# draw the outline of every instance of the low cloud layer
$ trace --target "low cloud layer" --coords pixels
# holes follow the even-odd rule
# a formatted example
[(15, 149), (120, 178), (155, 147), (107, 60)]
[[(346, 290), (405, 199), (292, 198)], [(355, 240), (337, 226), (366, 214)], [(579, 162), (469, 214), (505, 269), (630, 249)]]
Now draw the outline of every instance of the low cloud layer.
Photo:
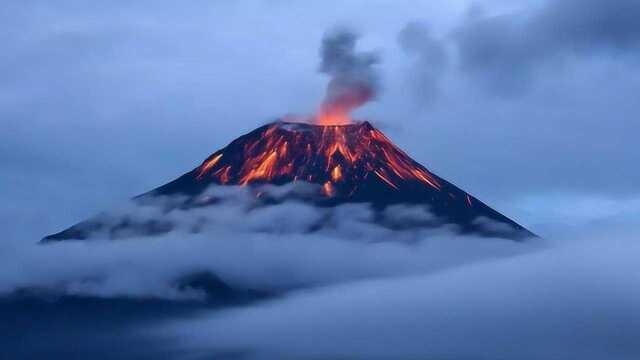
[[(626, 220), (627, 227), (612, 223), (558, 237), (521, 242), (456, 235), (455, 229), (421, 230), (391, 230), (373, 223), (371, 210), (365, 205), (351, 205), (334, 208), (316, 208), (293, 200), (267, 207), (255, 207), (255, 196), (245, 188), (214, 187), (206, 194), (222, 200), (213, 205), (184, 211), (177, 208), (167, 211), (181, 199), (169, 198), (144, 206), (129, 204), (107, 214), (104, 219), (126, 216), (134, 222), (159, 217), (173, 221), (174, 231), (154, 238), (130, 233), (117, 240), (106, 240), (99, 232), (92, 239), (40, 245), (17, 238), (2, 242), (0, 292), (4, 296), (20, 289), (41, 289), (60, 295), (76, 295), (108, 301), (157, 299), (180, 304), (187, 300), (203, 304), (204, 295), (199, 289), (181, 287), (176, 280), (204, 272), (213, 274), (233, 289), (279, 295), (253, 303), (205, 310), (200, 305), (185, 313), (145, 303), (152, 318), (137, 318), (118, 334), (118, 341), (148, 344), (148, 353), (179, 354), (175, 357), (251, 359), (306, 359), (329, 358), (360, 359), (410, 359), (428, 357), (453, 359), (481, 357), (531, 359), (577, 356), (586, 359), (634, 359), (640, 352), (637, 343), (640, 295), (635, 285), (639, 281), (637, 225)], [(403, 223), (428, 216), (423, 208), (398, 206), (391, 208), (394, 220)], [(90, 353), (101, 332), (79, 335), (72, 331), (66, 342), (81, 339)], [(92, 321), (94, 315), (83, 312), (87, 305), (64, 311), (74, 314), (74, 323)], [(320, 220), (330, 223), (329, 227), (309, 233), (309, 226)], [(272, 187), (270, 196), (284, 196), (291, 187)], [(123, 320), (111, 320), (107, 329), (123, 326)], [(136, 306), (126, 311), (140, 312)], [(139, 356), (139, 348), (130, 353)], [(112, 309), (108, 304), (101, 311)]]
[(407, 359), (426, 358), (449, 359), (481, 358), (492, 359), (555, 359), (568, 358), (595, 359), (635, 359), (640, 353), (637, 337), (640, 333), (640, 292), (637, 288), (640, 270), (636, 259), (640, 250), (636, 236), (624, 238), (608, 237), (556, 247), (532, 254), (462, 266), (445, 272), (364, 281), (301, 292), (270, 303), (215, 313), (202, 313), (195, 319), (174, 323), (164, 328), (161, 334), (179, 334), (180, 344), (196, 352), (207, 351), (212, 354), (236, 351), (247, 355), (241, 359), (315, 359), (322, 358), (367, 359)]
[[(0, 292), (7, 294), (19, 289), (42, 288), (63, 293), (109, 297), (198, 298), (199, 294), (179, 288), (177, 280), (195, 273), (209, 272), (233, 288), (272, 292), (280, 292), (295, 288), (317, 286), (363, 278), (434, 271), (458, 264), (530, 251), (542, 245), (540, 241), (525, 244), (503, 239), (481, 238), (457, 235), (455, 227), (397, 230), (376, 224), (372, 211), (367, 204), (344, 205), (333, 208), (319, 208), (296, 201), (288, 201), (278, 205), (255, 207), (255, 196), (247, 188), (213, 187), (203, 197), (215, 196), (218, 202), (214, 205), (186, 210), (174, 206), (180, 198), (166, 198), (142, 205), (129, 204), (98, 216), (102, 223), (115, 226), (125, 218), (129, 225), (115, 233), (109, 230), (95, 231), (88, 240), (41, 244), (4, 241), (1, 258), (6, 270), (0, 275)], [(393, 225), (428, 220), (431, 215), (422, 207), (397, 205), (388, 208), (386, 217)], [(159, 224), (171, 224), (172, 231), (164, 235), (144, 236), (131, 228), (152, 220)], [(271, 196), (283, 196), (289, 187), (264, 188)]]

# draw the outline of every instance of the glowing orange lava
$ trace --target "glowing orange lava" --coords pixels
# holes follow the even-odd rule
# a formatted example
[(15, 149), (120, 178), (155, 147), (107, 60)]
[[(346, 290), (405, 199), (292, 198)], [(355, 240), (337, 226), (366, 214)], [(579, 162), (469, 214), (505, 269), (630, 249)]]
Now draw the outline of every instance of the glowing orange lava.
[(205, 161), (205, 162), (201, 167), (199, 172), (198, 173), (197, 177), (200, 178), (210, 169), (220, 160), (223, 154), (218, 154), (209, 160)]
[(350, 109), (343, 108), (337, 105), (333, 105), (323, 104), (320, 110), (316, 121), (318, 125), (326, 126), (337, 125), (348, 125), (353, 123), (353, 122), (350, 116)]
[(328, 181), (324, 183), (322, 189), (323, 194), (328, 197), (332, 197), (335, 195), (335, 191), (334, 187), (330, 181)]
[(334, 167), (331, 173), (331, 178), (333, 182), (337, 182), (341, 180), (342, 176), (342, 173), (340, 165), (338, 165)]
[(235, 141), (228, 147), (235, 149), (230, 153), (218, 153), (211, 156), (195, 171), (199, 180), (209, 178), (221, 184), (249, 185), (255, 183), (271, 183), (282, 184), (290, 182), (305, 181), (320, 185), (323, 194), (328, 197), (354, 194), (364, 182), (376, 181), (392, 191), (400, 190), (404, 186), (415, 186), (410, 184), (421, 184), (439, 192), (441, 185), (437, 178), (394, 145), (386, 136), (366, 122), (348, 125), (321, 126), (278, 122), (264, 127)]

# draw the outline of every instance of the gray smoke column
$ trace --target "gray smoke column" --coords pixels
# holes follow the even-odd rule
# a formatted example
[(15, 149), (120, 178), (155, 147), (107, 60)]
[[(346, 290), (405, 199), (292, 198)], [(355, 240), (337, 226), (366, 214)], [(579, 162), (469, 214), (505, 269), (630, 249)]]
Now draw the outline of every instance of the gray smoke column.
[(323, 39), (320, 51), (321, 61), (319, 71), (329, 75), (330, 79), (324, 100), (321, 107), (317, 122), (322, 125), (337, 124), (347, 124), (351, 122), (349, 114), (354, 109), (375, 98), (378, 92), (378, 76), (373, 66), (379, 62), (378, 54), (371, 52), (356, 52), (356, 45), (359, 36), (349, 29), (341, 28), (327, 32)]

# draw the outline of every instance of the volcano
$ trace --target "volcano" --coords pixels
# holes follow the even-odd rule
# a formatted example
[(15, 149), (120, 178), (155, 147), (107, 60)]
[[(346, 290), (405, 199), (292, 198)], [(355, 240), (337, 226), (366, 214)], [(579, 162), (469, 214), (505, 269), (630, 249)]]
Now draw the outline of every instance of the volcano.
[[(433, 227), (452, 223), (461, 232), (520, 240), (534, 235), (523, 227), (452, 184), (434, 174), (412, 159), (369, 122), (352, 123), (344, 125), (322, 125), (277, 121), (258, 128), (240, 137), (208, 157), (200, 166), (172, 181), (133, 199), (137, 201), (158, 197), (178, 195), (184, 197), (181, 207), (203, 206), (201, 195), (211, 186), (242, 186), (256, 189), (255, 197), (263, 196), (259, 190), (261, 185), (282, 185), (300, 183), (313, 184), (315, 190), (298, 199), (321, 207), (331, 207), (347, 203), (366, 203), (381, 214), (390, 205), (401, 204), (426, 207), (438, 220), (435, 224), (432, 220), (417, 225)], [(45, 237), (43, 241), (90, 238), (92, 232), (105, 228), (98, 218), (84, 221), (65, 230)], [(172, 226), (150, 222), (143, 225), (149, 235), (170, 231)], [(262, 205), (267, 206), (275, 201), (265, 196)], [(128, 227), (129, 223), (124, 219), (117, 227)]]

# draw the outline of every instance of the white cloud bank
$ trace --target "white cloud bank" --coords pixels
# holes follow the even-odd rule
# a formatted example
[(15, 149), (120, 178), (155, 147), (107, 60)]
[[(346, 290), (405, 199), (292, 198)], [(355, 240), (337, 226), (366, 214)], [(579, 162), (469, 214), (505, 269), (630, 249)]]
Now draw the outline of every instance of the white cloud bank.
[[(117, 240), (106, 240), (107, 231), (99, 231), (88, 241), (65, 241), (43, 245), (22, 241), (7, 241), (0, 243), (0, 260), (5, 268), (0, 274), (0, 293), (8, 293), (25, 288), (42, 288), (65, 293), (111, 297), (193, 298), (202, 294), (181, 290), (177, 280), (188, 275), (201, 272), (213, 273), (232, 288), (276, 292), (374, 277), (382, 277), (431, 272), (459, 264), (523, 253), (542, 247), (542, 240), (523, 243), (502, 239), (469, 237), (456, 234), (454, 228), (394, 230), (375, 224), (372, 210), (366, 205), (349, 204), (333, 208), (319, 208), (295, 201), (264, 207), (255, 207), (255, 199), (245, 189), (215, 188), (204, 197), (213, 196), (220, 202), (216, 205), (186, 210), (175, 208), (167, 210), (180, 199), (166, 199), (155, 206), (135, 206), (130, 204), (100, 217), (104, 223), (117, 224), (126, 217), (128, 222), (142, 224), (151, 219), (172, 223), (173, 230), (167, 234), (151, 237), (138, 235), (125, 229)], [(387, 219), (393, 224), (412, 223), (433, 218), (423, 207), (392, 206)], [(281, 196), (282, 188), (271, 189), (273, 196)], [(323, 228), (311, 230), (316, 223), (323, 223)]]
[[(146, 322), (135, 330), (185, 356), (235, 356), (241, 359), (397, 359), (636, 359), (640, 354), (640, 277), (638, 227), (635, 221), (583, 227), (586, 231), (569, 233), (566, 238), (535, 239), (522, 243), (499, 239), (458, 236), (452, 229), (396, 231), (371, 223), (372, 213), (366, 206), (354, 205), (332, 209), (315, 208), (296, 201), (255, 209), (244, 193), (224, 188), (221, 204), (187, 212), (177, 209), (162, 214), (176, 225), (173, 231), (158, 237), (131, 236), (116, 241), (97, 239), (42, 245), (21, 241), (0, 242), (0, 294), (27, 287), (53, 289), (62, 293), (106, 297), (194, 299), (202, 294), (177, 287), (176, 280), (188, 274), (209, 270), (234, 288), (280, 292), (281, 296), (248, 305), (212, 310), (151, 326)], [(394, 221), (413, 221), (429, 214), (418, 208), (393, 208)], [(140, 221), (158, 216), (157, 208), (126, 207), (118, 211)], [(315, 221), (327, 221), (331, 226), (313, 232), (308, 229)]]
[(563, 359), (637, 359), (640, 354), (640, 266), (637, 260), (640, 253), (637, 237), (624, 238), (605, 238), (573, 243), (522, 256), (467, 265), (443, 272), (362, 281), (299, 292), (280, 300), (228, 311), (205, 313), (192, 319), (166, 325), (160, 333), (178, 335), (182, 347), (196, 352), (213, 354), (234, 351), (245, 354), (248, 359)]

